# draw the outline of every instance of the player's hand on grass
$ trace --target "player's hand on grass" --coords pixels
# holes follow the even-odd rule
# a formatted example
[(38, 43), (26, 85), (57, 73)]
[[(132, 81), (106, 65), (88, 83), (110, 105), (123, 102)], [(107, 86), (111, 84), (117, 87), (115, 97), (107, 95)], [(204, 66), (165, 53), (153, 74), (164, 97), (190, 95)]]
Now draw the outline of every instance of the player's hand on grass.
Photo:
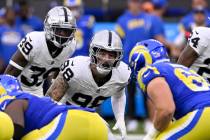
[(116, 130), (118, 129), (120, 131), (122, 140), (125, 140), (127, 135), (125, 123), (124, 119), (118, 119), (114, 127), (111, 129)]

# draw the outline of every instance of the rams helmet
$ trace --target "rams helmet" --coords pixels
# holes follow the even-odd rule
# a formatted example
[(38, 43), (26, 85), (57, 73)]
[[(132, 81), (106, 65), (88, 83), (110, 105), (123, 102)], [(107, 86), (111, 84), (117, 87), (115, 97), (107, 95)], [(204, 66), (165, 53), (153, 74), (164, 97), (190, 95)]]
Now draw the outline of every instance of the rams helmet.
[(168, 54), (166, 49), (164, 45), (158, 41), (153, 39), (149, 39), (137, 43), (133, 49), (131, 50), (129, 58), (129, 62), (132, 70), (134, 73), (135, 74), (137, 74), (139, 70), (145, 66), (146, 65), (150, 65), (157, 62), (164, 61), (169, 61)]

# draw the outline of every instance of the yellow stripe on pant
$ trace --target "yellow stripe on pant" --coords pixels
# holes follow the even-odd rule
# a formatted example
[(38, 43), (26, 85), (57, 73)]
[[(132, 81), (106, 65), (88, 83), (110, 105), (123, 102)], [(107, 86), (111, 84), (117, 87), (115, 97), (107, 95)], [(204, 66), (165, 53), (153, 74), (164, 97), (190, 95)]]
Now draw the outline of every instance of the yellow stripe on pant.
[(175, 121), (169, 125), (169, 127), (159, 134), (156, 140), (175, 140), (179, 139), (180, 140), (210, 140), (210, 107), (205, 107), (207, 108), (196, 110), (187, 114), (183, 117), (178, 120)]
[(69, 110), (69, 111), (62, 113), (59, 115), (51, 122), (49, 124), (38, 130), (35, 130), (31, 132), (22, 138), (22, 140), (73, 140), (107, 140), (108, 138), (108, 129), (106, 125), (100, 116), (96, 113), (89, 112), (80, 110)]

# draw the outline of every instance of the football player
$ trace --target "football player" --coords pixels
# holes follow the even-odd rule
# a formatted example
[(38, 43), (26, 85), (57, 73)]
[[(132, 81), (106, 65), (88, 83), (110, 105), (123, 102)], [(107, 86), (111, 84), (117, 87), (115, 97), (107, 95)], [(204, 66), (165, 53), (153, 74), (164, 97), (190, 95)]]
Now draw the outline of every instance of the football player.
[[(162, 43), (158, 42), (155, 40), (148, 40), (144, 42), (145, 46), (144, 49), (139, 49), (132, 54), (131, 59), (131, 63), (133, 63), (133, 68), (137, 74), (138, 72), (137, 78), (139, 85), (145, 95), (147, 100), (151, 100), (154, 106), (155, 111), (154, 116), (153, 122), (153, 126), (150, 130), (145, 136), (144, 140), (166, 140), (183, 139), (185, 140), (210, 139), (208, 130), (210, 129), (210, 124), (209, 120), (207, 116), (210, 116), (210, 84), (202, 77), (192, 70), (188, 68), (181, 65), (175, 64), (170, 63), (168, 57), (166, 50)], [(177, 120), (172, 122), (173, 117)]]
[(189, 67), (205, 78), (210, 82), (210, 46), (209, 42), (210, 38), (209, 34), (210, 32), (210, 28), (206, 27), (198, 27), (193, 30), (189, 39), (188, 40), (188, 44), (182, 52), (179, 58), (177, 63), (181, 64), (185, 66)]
[(76, 21), (70, 10), (67, 8), (62, 6), (58, 6), (53, 8), (48, 12), (44, 22), (44, 31), (38, 32), (32, 32), (26, 35), (26, 36), (18, 45), (18, 49), (11, 59), (5, 73), (6, 74), (12, 75), (16, 77), (20, 80), (22, 89), (31, 93), (35, 95), (43, 96), (43, 90), (42, 86), (44, 80), (50, 76), (53, 72), (55, 78), (58, 74), (60, 65), (70, 56), (74, 53), (76, 45), (75, 39), (74, 38), (74, 34), (76, 30)]
[[(84, 139), (93, 140), (108, 140), (108, 130), (106, 125), (103, 119), (92, 109), (73, 106), (57, 104), (48, 97), (38, 97), (24, 92), (20, 89), (20, 85), (18, 81), (15, 77), (6, 75), (0, 75), (0, 110), (10, 116), (14, 124), (14, 134), (13, 139), (16, 140), (22, 139), (23, 140), (41, 140), (39, 139), (48, 140), (86, 140)], [(7, 124), (9, 119), (6, 119), (4, 114), (4, 122), (0, 123), (0, 128)], [(7, 126), (8, 131), (13, 132), (13, 127)], [(0, 113), (0, 121), (2, 120), (2, 113)]]
[(61, 72), (55, 80), (47, 92), (47, 94), (57, 101), (60, 101), (63, 96), (66, 94), (67, 104), (77, 105), (82, 107), (95, 108), (99, 106), (103, 101), (110, 97), (111, 97), (113, 111), (117, 122), (114, 129), (119, 128), (123, 139), (126, 135), (126, 131), (124, 119), (124, 115), (126, 99), (125, 94), (125, 88), (128, 83), (129, 78), (131, 73), (128, 65), (121, 61), (123, 54), (122, 47), (122, 43), (120, 38), (115, 32), (107, 30), (103, 30), (98, 32), (94, 35), (90, 44), (89, 57), (85, 56), (79, 56), (72, 58), (68, 59), (61, 67)]

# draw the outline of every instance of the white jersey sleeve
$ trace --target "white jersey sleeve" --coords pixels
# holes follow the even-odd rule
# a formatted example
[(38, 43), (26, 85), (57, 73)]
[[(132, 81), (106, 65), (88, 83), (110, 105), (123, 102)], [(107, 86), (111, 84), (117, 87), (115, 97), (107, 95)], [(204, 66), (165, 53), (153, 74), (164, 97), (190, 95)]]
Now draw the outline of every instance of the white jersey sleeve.
[(207, 27), (198, 27), (194, 29), (191, 34), (190, 38), (188, 40), (189, 46), (194, 49), (197, 53), (199, 55), (201, 55), (206, 49), (208, 45), (208, 41), (209, 37), (208, 37), (210, 33)]
[(35, 42), (32, 40), (34, 33), (32, 32), (30, 33), (28, 33), (21, 41), (18, 45), (18, 48), (21, 53), (27, 61), (31, 61), (36, 54), (35, 52), (37, 50), (33, 48), (35, 47), (33, 47)]

